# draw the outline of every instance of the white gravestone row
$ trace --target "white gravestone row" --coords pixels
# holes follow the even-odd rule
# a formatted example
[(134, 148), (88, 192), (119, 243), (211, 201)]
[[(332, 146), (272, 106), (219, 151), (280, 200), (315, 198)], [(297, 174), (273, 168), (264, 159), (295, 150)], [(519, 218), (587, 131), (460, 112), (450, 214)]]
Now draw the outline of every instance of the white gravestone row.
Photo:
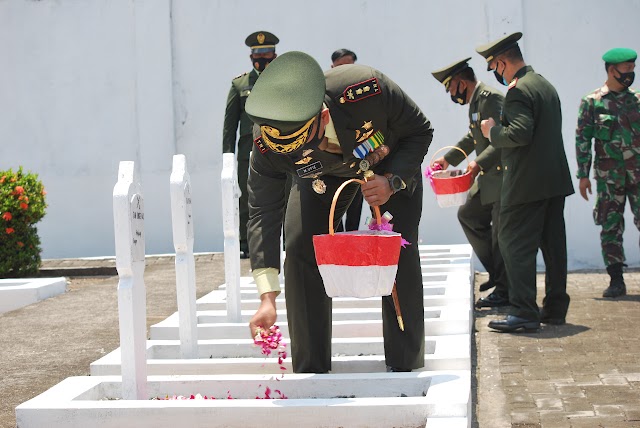
[[(144, 216), (144, 202), (136, 163), (129, 161), (122, 161), (119, 168), (118, 179), (113, 192), (114, 221), (116, 250), (116, 266), (119, 274), (118, 295), (120, 336), (122, 367), (122, 399), (147, 399), (146, 379), (147, 375), (146, 358), (146, 295), (144, 281), (145, 257)], [(198, 352), (195, 273), (195, 262), (193, 252), (194, 239), (190, 177), (187, 171), (185, 155), (175, 155), (173, 159), (173, 170), (170, 177), (173, 235), (175, 251), (176, 280), (179, 322), (180, 349), (182, 358), (197, 358)]]

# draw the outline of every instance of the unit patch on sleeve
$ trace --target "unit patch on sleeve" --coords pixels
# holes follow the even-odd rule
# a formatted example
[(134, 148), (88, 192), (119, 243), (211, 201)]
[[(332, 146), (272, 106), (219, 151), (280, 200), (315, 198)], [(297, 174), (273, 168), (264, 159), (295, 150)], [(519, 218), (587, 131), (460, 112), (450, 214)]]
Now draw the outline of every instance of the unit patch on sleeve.
[(340, 98), (340, 103), (351, 102), (356, 102), (372, 96), (377, 95), (381, 93), (381, 89), (378, 82), (377, 78), (371, 78), (371, 79), (348, 86), (343, 92)]
[(259, 137), (254, 140), (254, 143), (260, 152), (261, 153), (263, 154), (267, 152), (268, 150), (262, 139), (262, 137)]

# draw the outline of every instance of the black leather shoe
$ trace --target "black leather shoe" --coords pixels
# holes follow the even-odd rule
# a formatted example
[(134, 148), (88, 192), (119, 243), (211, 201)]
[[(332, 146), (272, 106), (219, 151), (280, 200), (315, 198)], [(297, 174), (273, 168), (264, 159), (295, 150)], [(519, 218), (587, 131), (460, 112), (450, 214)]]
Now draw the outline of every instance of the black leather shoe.
[(537, 331), (540, 327), (540, 322), (538, 321), (529, 320), (511, 315), (508, 315), (506, 319), (500, 320), (494, 320), (489, 322), (488, 326), (493, 329), (504, 332), (515, 332), (521, 330), (528, 332)]
[(489, 280), (479, 285), (479, 291), (486, 291), (496, 286), (495, 285), (491, 280)]
[(554, 317), (547, 313), (543, 310), (541, 310), (540, 313), (540, 322), (544, 324), (553, 325), (563, 325), (566, 323), (566, 319), (563, 317)]
[(387, 372), (410, 372), (413, 370), (411, 369), (406, 369), (387, 366), (386, 369)]
[(240, 241), (240, 257), (241, 259), (245, 259), (249, 258), (249, 251), (248, 242), (246, 241)]
[(494, 292), (490, 294), (486, 297), (478, 299), (475, 304), (476, 308), (489, 307), (499, 307), (506, 306), (510, 305), (508, 297), (498, 293)]

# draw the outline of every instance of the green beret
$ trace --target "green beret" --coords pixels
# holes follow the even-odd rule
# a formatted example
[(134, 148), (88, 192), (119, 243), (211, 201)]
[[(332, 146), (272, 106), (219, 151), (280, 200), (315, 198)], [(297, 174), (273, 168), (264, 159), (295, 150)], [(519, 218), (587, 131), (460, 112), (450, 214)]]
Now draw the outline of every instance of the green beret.
[(490, 71), (489, 65), (494, 58), (500, 54), (517, 45), (518, 40), (522, 37), (522, 32), (517, 32), (480, 46), (476, 48), (476, 52), (485, 58), (487, 62), (487, 71)]
[(455, 62), (445, 67), (438, 70), (432, 72), (433, 77), (445, 86), (446, 91), (448, 91), (451, 79), (457, 74), (469, 68), (468, 61), (472, 58), (471, 57)]
[(260, 126), (261, 134), (267, 146), (276, 153), (285, 154), (293, 152), (302, 146), (306, 141), (313, 124), (321, 110), (324, 99), (326, 86), (325, 77), (320, 65), (308, 54), (296, 51), (290, 51), (276, 57), (261, 74), (254, 86), (245, 104), (245, 111), (251, 120)]
[(273, 34), (269, 32), (265, 31), (257, 31), (248, 36), (245, 41), (245, 44), (251, 48), (252, 53), (262, 53), (271, 51), (275, 51), (275, 45), (279, 43), (279, 39)]
[(627, 48), (615, 48), (606, 52), (602, 57), (605, 62), (611, 64), (616, 64), (626, 62), (634, 62), (637, 58), (637, 54), (634, 50)]

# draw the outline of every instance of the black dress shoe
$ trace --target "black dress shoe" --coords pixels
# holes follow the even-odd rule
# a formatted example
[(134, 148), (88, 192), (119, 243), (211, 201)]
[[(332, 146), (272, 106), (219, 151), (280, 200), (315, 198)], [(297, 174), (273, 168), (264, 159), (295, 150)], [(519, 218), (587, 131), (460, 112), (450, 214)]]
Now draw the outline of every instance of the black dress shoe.
[(521, 330), (528, 332), (537, 331), (540, 327), (540, 322), (538, 321), (529, 320), (511, 315), (508, 315), (506, 319), (500, 320), (494, 320), (489, 322), (488, 326), (493, 329), (504, 332), (515, 332)]
[(387, 373), (388, 372), (410, 372), (413, 370), (411, 369), (406, 369), (394, 367), (388, 366), (386, 368)]
[(543, 309), (540, 312), (540, 322), (544, 324), (553, 325), (563, 325), (567, 322), (566, 321), (565, 317), (555, 317), (550, 314), (546, 313)]
[(241, 259), (245, 259), (249, 258), (249, 249), (248, 242), (246, 241), (240, 241), (240, 257)]
[(476, 308), (489, 307), (499, 307), (506, 306), (510, 305), (508, 297), (498, 293), (494, 292), (490, 294), (486, 297), (478, 299), (475, 304)]
[(495, 287), (495, 283), (492, 282), (494, 281), (489, 280), (479, 285), (479, 291), (486, 291), (494, 287)]

